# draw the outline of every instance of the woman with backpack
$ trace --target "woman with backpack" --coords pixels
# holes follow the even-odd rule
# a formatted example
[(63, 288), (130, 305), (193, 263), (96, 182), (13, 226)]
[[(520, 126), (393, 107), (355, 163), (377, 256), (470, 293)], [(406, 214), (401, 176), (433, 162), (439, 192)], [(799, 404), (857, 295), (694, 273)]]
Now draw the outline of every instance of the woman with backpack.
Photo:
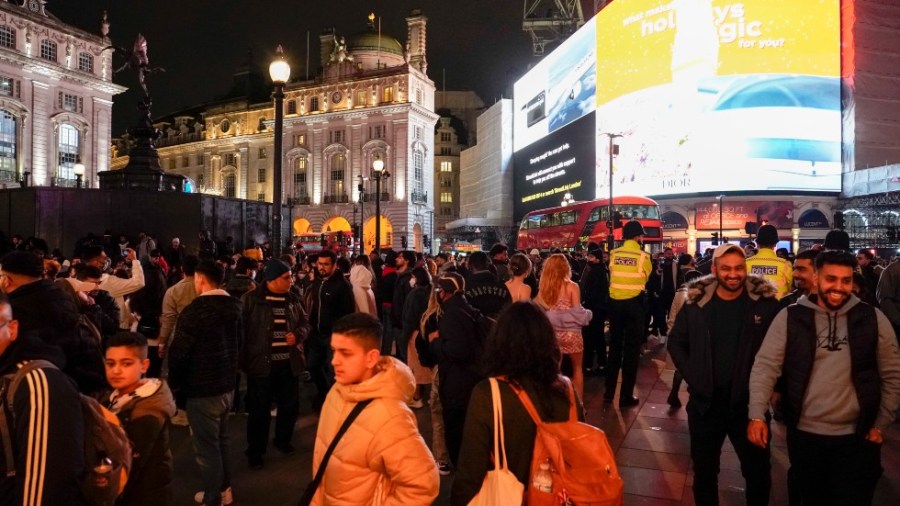
[[(554, 330), (544, 312), (535, 304), (526, 301), (514, 303), (501, 313), (485, 347), (484, 354), (485, 374), (491, 378), (503, 377), (505, 381), (498, 381), (503, 414), (504, 442), (507, 466), (527, 491), (532, 482), (531, 470), (537, 427), (512, 387), (523, 389), (532, 401), (543, 422), (561, 422), (569, 420), (572, 406), (569, 400), (569, 382), (560, 373), (561, 352)], [(494, 432), (492, 390), (489, 380), (483, 380), (475, 386), (470, 398), (463, 434), (463, 443), (451, 494), (451, 505), (467, 505), (479, 492), (486, 475), (494, 467), (492, 457)], [(584, 420), (584, 411), (579, 397), (574, 397), (579, 421)]]

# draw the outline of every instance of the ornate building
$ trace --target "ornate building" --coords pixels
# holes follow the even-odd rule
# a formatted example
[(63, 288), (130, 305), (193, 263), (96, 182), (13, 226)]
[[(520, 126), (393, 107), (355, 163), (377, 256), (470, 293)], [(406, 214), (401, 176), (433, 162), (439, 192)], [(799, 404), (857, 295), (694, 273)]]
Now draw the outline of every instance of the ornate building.
[[(283, 188), (293, 234), (350, 231), (362, 221), (365, 251), (375, 248), (375, 198), (381, 198), (381, 245), (425, 250), (424, 237), (431, 231), (434, 206), (433, 196), (434, 136), (434, 84), (426, 74), (426, 17), (416, 10), (406, 18), (408, 28), (406, 45), (376, 30), (372, 15), (366, 30), (346, 38), (329, 29), (320, 36), (321, 74), (312, 80), (289, 82), (284, 89)], [(274, 114), (270, 91), (249, 65), (235, 76), (235, 90), (226, 99), (169, 117), (156, 125), (165, 133), (158, 146), (164, 169), (192, 178), (197, 191), (230, 197), (271, 201), (272, 195)], [(371, 164), (380, 158), (390, 176), (381, 182), (381, 195), (377, 195)], [(127, 165), (125, 154), (114, 159), (114, 169)], [(115, 154), (127, 151), (127, 139), (113, 148)]]
[(112, 96), (127, 89), (112, 83), (112, 52), (103, 49), (111, 44), (107, 36), (109, 27), (104, 15), (100, 34), (92, 34), (66, 24), (47, 12), (44, 0), (31, 0), (26, 2), (0, 1), (0, 185), (13, 186), (20, 184), (74, 186), (75, 180), (73, 169), (78, 160), (85, 165), (84, 186), (97, 187), (97, 172), (108, 170), (110, 163), (108, 147), (110, 143)]

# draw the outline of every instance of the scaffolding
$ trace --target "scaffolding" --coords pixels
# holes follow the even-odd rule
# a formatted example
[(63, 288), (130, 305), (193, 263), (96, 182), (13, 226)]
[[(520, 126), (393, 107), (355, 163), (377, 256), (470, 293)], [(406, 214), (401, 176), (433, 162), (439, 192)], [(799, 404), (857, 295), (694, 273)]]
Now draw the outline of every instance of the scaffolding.
[(523, 19), (523, 30), (529, 33), (532, 39), (533, 53), (536, 57), (544, 55), (548, 45), (563, 41), (585, 23), (580, 0), (524, 0)]
[(900, 249), (900, 196), (900, 192), (889, 192), (852, 198), (843, 201), (841, 207), (844, 217), (844, 227), (850, 236), (852, 248)]

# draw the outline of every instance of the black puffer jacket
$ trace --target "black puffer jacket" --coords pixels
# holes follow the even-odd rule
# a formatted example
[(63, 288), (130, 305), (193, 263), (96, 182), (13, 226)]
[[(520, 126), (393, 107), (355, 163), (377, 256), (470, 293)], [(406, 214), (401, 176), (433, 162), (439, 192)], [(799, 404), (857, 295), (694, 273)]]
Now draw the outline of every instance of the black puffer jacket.
[[(268, 378), (271, 372), (271, 358), (273, 334), (273, 314), (271, 305), (266, 301), (267, 289), (263, 283), (256, 289), (243, 295), (241, 303), (245, 332), (245, 345), (241, 357), (241, 369), (251, 377), (258, 378)], [(310, 331), (309, 319), (303, 307), (301, 299), (296, 293), (290, 291), (285, 294), (287, 327), (296, 337), (298, 345), (290, 347), (290, 359), (292, 370), (295, 376), (303, 372), (305, 364), (302, 346)]]
[(191, 302), (178, 317), (175, 334), (169, 350), (169, 384), (173, 391), (181, 393), (190, 398), (221, 395), (234, 390), (234, 379), (238, 370), (239, 351), (243, 346), (244, 338), (240, 302), (222, 290), (214, 290), (198, 297)]
[[(683, 375), (688, 385), (692, 402), (704, 413), (709, 406), (714, 395), (714, 371), (712, 337), (710, 333), (712, 316), (705, 306), (713, 297), (717, 287), (717, 280), (711, 275), (696, 280), (688, 285), (688, 299), (680, 311), (670, 332), (668, 349), (675, 366)], [(753, 362), (771, 323), (781, 307), (775, 296), (778, 291), (773, 284), (761, 277), (748, 275), (744, 286), (750, 299), (735, 363), (730, 403), (736, 409), (747, 411), (749, 399), (749, 377)]]
[(439, 378), (439, 392), (442, 405), (447, 408), (463, 409), (467, 407), (472, 390), (484, 376), (480, 367), (484, 346), (481, 333), (478, 328), (478, 322), (482, 317), (479, 311), (470, 305), (462, 293), (458, 293), (443, 303), (443, 313), (439, 322), (439, 337), (430, 343), (430, 350), (437, 362)]
[(336, 320), (355, 311), (355, 302), (350, 284), (339, 271), (335, 270), (331, 276), (325, 279), (317, 278), (311, 286), (308, 294), (310, 311), (309, 318), (311, 325), (311, 335), (322, 337), (330, 337), (332, 326)]

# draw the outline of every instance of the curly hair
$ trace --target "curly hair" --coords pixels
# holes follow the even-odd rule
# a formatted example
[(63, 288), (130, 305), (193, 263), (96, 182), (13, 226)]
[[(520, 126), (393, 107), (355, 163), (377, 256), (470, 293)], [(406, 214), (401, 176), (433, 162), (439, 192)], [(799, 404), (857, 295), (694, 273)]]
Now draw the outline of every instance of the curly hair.
[(539, 283), (538, 297), (541, 303), (547, 307), (552, 307), (558, 302), (566, 281), (571, 279), (571, 268), (569, 262), (563, 254), (556, 253), (550, 256), (544, 264)]
[(552, 326), (544, 311), (534, 303), (529, 301), (514, 302), (501, 313), (486, 341), (483, 361), (485, 373), (489, 376), (504, 376), (511, 382), (520, 386), (523, 379), (530, 379), (538, 391), (540, 404), (549, 404), (548, 394), (554, 393), (566, 396), (566, 387), (560, 377), (561, 352)]

